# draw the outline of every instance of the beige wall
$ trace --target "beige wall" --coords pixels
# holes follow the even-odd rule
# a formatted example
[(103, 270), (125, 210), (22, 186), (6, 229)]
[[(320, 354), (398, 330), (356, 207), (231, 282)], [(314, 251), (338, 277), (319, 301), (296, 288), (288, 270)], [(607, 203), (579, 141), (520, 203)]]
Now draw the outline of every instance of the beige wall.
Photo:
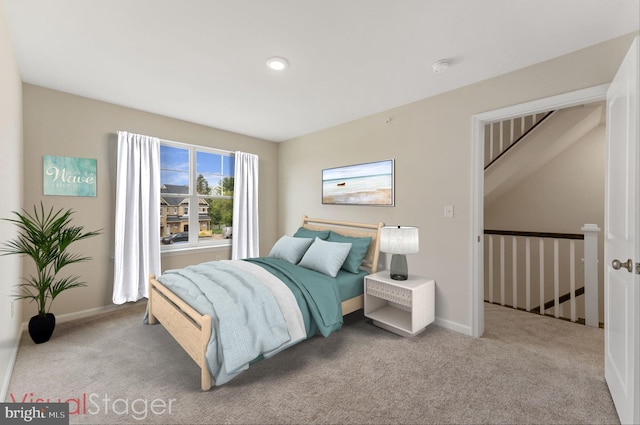
[[(0, 0), (0, 145), (2, 149), (3, 164), (0, 168), (0, 180), (3, 184), (2, 202), (0, 202), (0, 217), (6, 218), (11, 216), (11, 211), (19, 210), (22, 204), (22, 85), (5, 20), (4, 3)], [(12, 303), (11, 295), (15, 293), (14, 285), (19, 283), (21, 259), (16, 256), (0, 256), (0, 269), (2, 273), (0, 280), (0, 400), (3, 400), (8, 387), (13, 358), (17, 350), (17, 343), (21, 320), (21, 316), (19, 303)], [(17, 233), (15, 227), (6, 221), (0, 221), (0, 242), (15, 238)]]
[[(111, 305), (113, 270), (113, 239), (115, 199), (115, 163), (117, 143), (116, 131), (121, 130), (155, 136), (159, 138), (234, 151), (239, 150), (256, 154), (260, 157), (260, 239), (262, 252), (268, 252), (277, 237), (277, 195), (278, 144), (123, 107), (27, 84), (23, 86), (24, 118), (24, 206), (30, 208), (42, 200), (47, 207), (72, 208), (76, 211), (75, 222), (88, 230), (103, 229), (103, 235), (77, 243), (76, 249), (89, 255), (94, 259), (87, 263), (70, 266), (68, 272), (79, 275), (89, 286), (65, 292), (55, 300), (52, 312), (59, 315)], [(42, 159), (43, 155), (97, 158), (97, 197), (42, 196)], [(163, 256), (162, 269), (171, 268), (217, 258), (229, 258), (229, 248)], [(35, 311), (30, 304), (24, 310), (22, 319), (27, 320)]]
[[(383, 221), (388, 224), (416, 225), (420, 228), (420, 254), (407, 256), (410, 272), (436, 279), (436, 315), (439, 324), (471, 334), (471, 258), (473, 238), (471, 223), (472, 175), (472, 115), (610, 82), (631, 43), (633, 34), (619, 38), (542, 63), (440, 95), (282, 143), (280, 153), (279, 183), (280, 187), (279, 220), (281, 232), (290, 234), (297, 228), (301, 214), (315, 216), (372, 222)], [(396, 158), (395, 186), (396, 190), (396, 207), (332, 206), (321, 204), (321, 169), (378, 160)], [(443, 218), (443, 207), (448, 204), (455, 205), (455, 218)], [(464, 72), (464, 60), (447, 72)]]

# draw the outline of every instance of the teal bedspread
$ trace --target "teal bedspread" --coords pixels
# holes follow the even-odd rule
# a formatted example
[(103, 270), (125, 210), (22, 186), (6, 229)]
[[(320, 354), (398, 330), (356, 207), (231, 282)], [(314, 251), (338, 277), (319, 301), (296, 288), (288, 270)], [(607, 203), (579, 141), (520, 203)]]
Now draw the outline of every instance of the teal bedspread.
[(277, 277), (290, 288), (297, 300), (303, 316), (308, 337), (319, 333), (326, 337), (333, 332), (339, 330), (343, 323), (341, 301), (335, 279), (321, 273), (292, 264), (284, 260), (272, 258), (255, 258), (243, 260), (259, 265)]

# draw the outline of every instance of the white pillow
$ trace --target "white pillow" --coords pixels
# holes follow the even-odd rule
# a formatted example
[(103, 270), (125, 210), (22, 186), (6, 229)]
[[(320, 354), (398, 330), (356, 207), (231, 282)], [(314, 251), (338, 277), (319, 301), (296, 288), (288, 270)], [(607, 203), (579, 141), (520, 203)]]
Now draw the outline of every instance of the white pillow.
[(293, 236), (284, 235), (278, 240), (269, 253), (268, 257), (276, 258), (285, 260), (293, 264), (297, 264), (303, 256), (314, 240), (310, 238), (291, 237)]
[(304, 255), (298, 265), (317, 271), (332, 277), (336, 276), (350, 252), (352, 245), (351, 243), (328, 242), (316, 237), (315, 239)]

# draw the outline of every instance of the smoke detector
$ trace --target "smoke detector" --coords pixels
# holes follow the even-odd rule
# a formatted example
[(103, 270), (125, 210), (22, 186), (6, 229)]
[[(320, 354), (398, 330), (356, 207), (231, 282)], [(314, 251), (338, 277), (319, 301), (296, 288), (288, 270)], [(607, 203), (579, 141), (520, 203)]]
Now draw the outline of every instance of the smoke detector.
[(443, 72), (447, 69), (452, 65), (452, 61), (449, 59), (442, 59), (437, 61), (432, 64), (432, 69), (434, 73), (439, 73)]

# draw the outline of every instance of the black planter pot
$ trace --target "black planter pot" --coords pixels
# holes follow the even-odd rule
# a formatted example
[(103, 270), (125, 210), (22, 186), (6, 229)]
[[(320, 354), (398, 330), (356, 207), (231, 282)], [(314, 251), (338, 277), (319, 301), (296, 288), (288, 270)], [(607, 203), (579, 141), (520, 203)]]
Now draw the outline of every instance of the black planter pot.
[(55, 326), (55, 317), (53, 313), (47, 313), (44, 317), (37, 315), (32, 317), (29, 322), (28, 327), (29, 334), (34, 342), (37, 344), (43, 343), (49, 340), (54, 330)]

